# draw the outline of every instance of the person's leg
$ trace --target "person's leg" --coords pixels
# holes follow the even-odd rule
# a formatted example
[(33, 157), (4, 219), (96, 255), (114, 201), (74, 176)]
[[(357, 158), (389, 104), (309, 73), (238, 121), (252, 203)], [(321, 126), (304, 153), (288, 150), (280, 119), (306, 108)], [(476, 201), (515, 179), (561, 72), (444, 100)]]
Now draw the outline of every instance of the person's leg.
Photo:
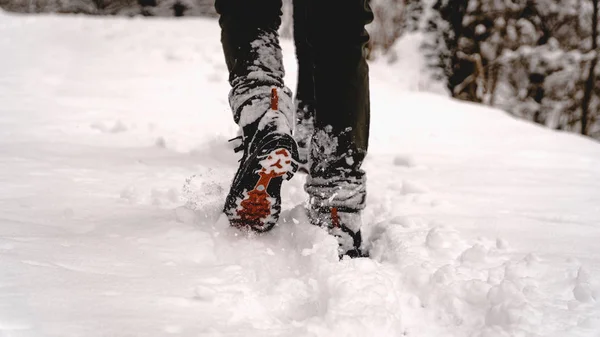
[(308, 41), (308, 30), (311, 23), (307, 21), (308, 16), (307, 7), (307, 0), (293, 0), (294, 39), (298, 66), (298, 72), (296, 96), (295, 102), (296, 108), (296, 126), (294, 132), (294, 137), (298, 143), (301, 162), (308, 162), (309, 156), (309, 147), (311, 138), (314, 132), (314, 119), (316, 106), (314, 80), (314, 59), (313, 52)]
[(225, 203), (224, 211), (233, 226), (248, 227), (257, 231), (265, 231), (271, 229), (277, 221), (281, 208), (280, 188), (284, 178), (290, 179), (296, 169), (297, 147), (291, 135), (294, 108), (290, 90), (283, 83), (284, 69), (277, 31), (281, 22), (281, 0), (216, 0), (215, 7), (220, 16), (220, 23), (222, 30), (221, 39), (227, 65), (230, 73), (229, 80), (232, 88), (229, 95), (229, 100), (233, 113), (235, 122), (241, 127), (244, 153)]
[(291, 91), (285, 87), (283, 82), (284, 72), (281, 49), (277, 32), (281, 22), (282, 0), (215, 0), (215, 7), (220, 17), (219, 21), (221, 28), (221, 40), (229, 73), (229, 81), (232, 87), (229, 98), (235, 121), (243, 128), (251, 125), (259, 120), (269, 109), (271, 90), (275, 86), (278, 90), (280, 108), (290, 122), (293, 120), (293, 103), (291, 97)]
[(311, 161), (310, 174), (305, 187), (311, 198), (310, 202), (312, 217), (317, 224), (329, 226), (340, 239), (341, 253), (348, 252), (350, 256), (360, 254), (356, 248), (361, 245), (360, 228), (361, 224), (360, 211), (365, 208), (366, 194), (366, 178), (361, 166), (367, 152), (368, 144), (370, 113), (368, 68), (365, 48), (369, 38), (364, 26), (372, 21), (373, 17), (368, 0), (309, 0), (309, 19), (312, 24), (309, 37), (309, 41), (314, 51), (314, 76), (317, 107), (314, 133), (311, 146)]

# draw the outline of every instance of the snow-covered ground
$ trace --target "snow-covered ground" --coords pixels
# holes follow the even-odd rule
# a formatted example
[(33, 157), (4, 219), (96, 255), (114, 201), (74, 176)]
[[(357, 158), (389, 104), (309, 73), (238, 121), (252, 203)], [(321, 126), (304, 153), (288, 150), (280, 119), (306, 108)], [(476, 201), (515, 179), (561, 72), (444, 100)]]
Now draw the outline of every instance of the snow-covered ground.
[[(372, 66), (373, 123), (370, 155), (366, 164), (369, 180), (369, 205), (364, 217), (372, 258), (337, 262), (335, 239), (308, 224), (302, 213), (304, 176), (297, 176), (284, 190), (284, 215), (278, 227), (268, 234), (250, 237), (230, 228), (219, 212), (238, 160), (226, 141), (237, 133), (227, 103), (227, 74), (219, 43), (219, 29), (215, 20), (156, 20), (43, 16), (27, 17), (0, 13), (0, 336), (421, 336), (600, 336), (600, 144), (577, 136), (555, 132), (509, 118), (503, 112), (414, 91), (427, 84), (420, 72), (416, 44), (405, 41), (394, 67), (379, 62)], [(290, 87), (294, 87), (295, 65), (291, 41), (284, 42)]]

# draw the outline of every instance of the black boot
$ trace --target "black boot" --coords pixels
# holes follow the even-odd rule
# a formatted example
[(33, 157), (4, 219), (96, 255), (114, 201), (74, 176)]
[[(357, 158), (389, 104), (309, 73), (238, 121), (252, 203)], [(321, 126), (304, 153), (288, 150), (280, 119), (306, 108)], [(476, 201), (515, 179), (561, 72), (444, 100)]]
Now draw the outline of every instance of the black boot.
[(225, 202), (224, 210), (231, 224), (238, 227), (246, 227), (260, 232), (270, 230), (277, 222), (281, 208), (280, 190), (282, 182), (291, 178), (297, 169), (298, 153), (297, 146), (292, 137), (294, 107), (290, 90), (283, 84), (284, 70), (277, 31), (281, 22), (281, 0), (216, 0), (215, 7), (221, 16), (219, 21), (222, 29), (221, 41), (230, 75), (229, 81), (232, 87), (229, 98), (235, 121), (243, 131), (243, 143), (239, 149), (244, 151), (240, 164)]
[[(243, 151), (243, 155), (240, 161), (240, 165), (232, 183), (230, 191), (226, 199), (224, 210), (231, 224), (236, 227), (247, 228), (260, 232), (269, 231), (277, 222), (281, 209), (281, 198), (280, 193), (282, 182), (291, 179), (298, 168), (298, 152), (296, 143), (290, 134), (287, 120), (274, 103), (272, 107), (260, 120), (244, 129), (243, 144), (238, 149)], [(275, 101), (277, 98), (276, 89), (273, 89)]]

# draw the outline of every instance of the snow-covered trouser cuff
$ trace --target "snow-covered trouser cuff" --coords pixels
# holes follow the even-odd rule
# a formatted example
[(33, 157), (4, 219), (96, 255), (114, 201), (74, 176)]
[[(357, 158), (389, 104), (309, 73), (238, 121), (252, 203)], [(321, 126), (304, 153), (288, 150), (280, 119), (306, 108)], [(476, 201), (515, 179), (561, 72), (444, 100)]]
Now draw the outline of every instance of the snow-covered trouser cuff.
[(348, 133), (332, 134), (331, 127), (315, 131), (312, 140), (310, 153), (311, 159), (310, 173), (306, 180), (305, 189), (310, 197), (310, 207), (314, 209), (326, 209), (337, 208), (339, 212), (358, 212), (365, 208), (366, 196), (366, 176), (364, 171), (360, 168), (366, 153), (357, 148), (351, 140)]
[(365, 208), (366, 194), (366, 178), (363, 171), (363, 175), (359, 177), (332, 177), (328, 179), (320, 178), (309, 176), (305, 186), (305, 191), (309, 194), (311, 207), (321, 209), (327, 209), (336, 208), (341, 211), (348, 212), (357, 212)]
[(222, 29), (221, 40), (228, 68), (230, 73), (229, 80), (232, 88), (229, 95), (229, 102), (233, 112), (235, 122), (242, 128), (251, 125), (260, 120), (269, 109), (272, 88), (278, 88), (278, 107), (285, 117), (289, 129), (286, 133), (290, 131), (293, 124), (294, 107), (291, 90), (283, 85), (284, 69), (282, 59), (282, 54), (277, 31), (281, 22), (281, 0), (216, 0), (215, 5), (217, 11), (221, 16), (219, 21)]

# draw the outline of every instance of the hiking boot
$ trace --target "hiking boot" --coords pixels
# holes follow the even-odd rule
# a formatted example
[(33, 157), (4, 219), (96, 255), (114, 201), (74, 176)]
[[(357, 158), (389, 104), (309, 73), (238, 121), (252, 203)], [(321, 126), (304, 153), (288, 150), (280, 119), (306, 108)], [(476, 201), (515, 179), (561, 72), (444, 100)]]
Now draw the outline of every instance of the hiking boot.
[(246, 228), (259, 232), (264, 232), (269, 230), (277, 223), (281, 209), (281, 188), (283, 180), (290, 180), (298, 168), (298, 151), (296, 142), (292, 138), (288, 120), (278, 108), (277, 89), (272, 88), (271, 107), (258, 121), (243, 127), (242, 145), (236, 148), (236, 152), (244, 150), (238, 169), (225, 202), (224, 211), (233, 227)]
[(351, 258), (364, 257), (369, 257), (366, 253), (361, 251), (362, 237), (360, 229), (362, 224), (361, 216), (360, 212), (344, 212), (340, 211), (336, 208), (315, 208), (309, 207), (308, 212), (308, 216), (312, 224), (327, 229), (330, 234), (337, 238), (338, 244), (338, 253), (341, 260), (345, 255)]

